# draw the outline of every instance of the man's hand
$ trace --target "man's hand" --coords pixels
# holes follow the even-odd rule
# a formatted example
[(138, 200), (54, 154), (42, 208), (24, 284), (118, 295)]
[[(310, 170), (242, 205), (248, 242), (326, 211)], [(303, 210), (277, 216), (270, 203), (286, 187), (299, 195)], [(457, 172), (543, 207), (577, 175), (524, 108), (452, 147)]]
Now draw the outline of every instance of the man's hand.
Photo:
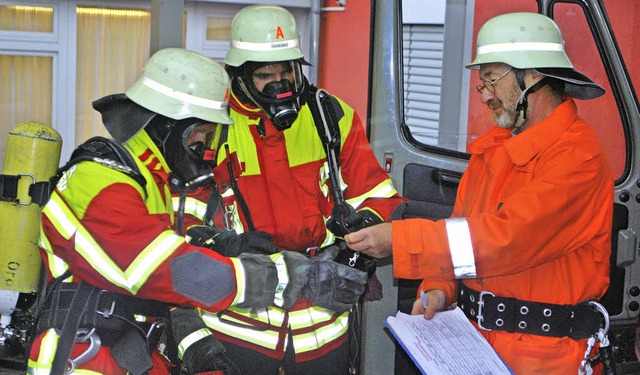
[(345, 235), (344, 239), (350, 249), (366, 254), (375, 258), (384, 258), (392, 255), (392, 232), (390, 223), (384, 223), (365, 228), (353, 233)]
[(444, 292), (445, 291), (433, 289), (425, 292), (425, 297), (427, 306), (426, 310), (423, 306), (421, 298), (418, 298), (413, 304), (411, 315), (415, 315), (422, 314), (424, 318), (428, 320), (432, 319), (436, 312), (445, 310), (446, 300), (446, 296)]

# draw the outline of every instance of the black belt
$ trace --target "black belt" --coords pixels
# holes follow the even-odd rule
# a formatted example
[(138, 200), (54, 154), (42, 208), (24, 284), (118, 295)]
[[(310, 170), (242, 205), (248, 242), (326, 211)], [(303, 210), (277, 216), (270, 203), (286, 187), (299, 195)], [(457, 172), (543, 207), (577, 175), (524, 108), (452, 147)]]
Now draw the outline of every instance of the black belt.
[[(169, 309), (166, 303), (138, 298), (96, 288), (85, 283), (62, 283), (56, 280), (48, 288), (46, 299), (38, 315), (36, 335), (49, 328), (56, 328), (62, 331), (60, 339), (59, 349), (66, 343), (66, 348), (54, 362), (58, 367), (66, 364), (76, 331), (91, 332), (95, 331), (103, 344), (111, 349), (111, 354), (119, 365), (133, 374), (145, 374), (152, 366), (149, 355), (156, 346), (163, 331), (162, 325), (169, 322)], [(137, 322), (133, 316), (137, 314), (156, 318), (156, 324)], [(166, 354), (173, 357), (173, 353)]]
[(602, 316), (589, 302), (583, 302), (576, 305), (562, 305), (533, 302), (498, 296), (486, 291), (479, 292), (469, 288), (460, 281), (459, 286), (457, 304), (469, 319), (477, 322), (480, 329), (489, 331), (498, 330), (553, 337), (569, 337), (573, 339), (584, 339), (596, 334), (601, 326)]

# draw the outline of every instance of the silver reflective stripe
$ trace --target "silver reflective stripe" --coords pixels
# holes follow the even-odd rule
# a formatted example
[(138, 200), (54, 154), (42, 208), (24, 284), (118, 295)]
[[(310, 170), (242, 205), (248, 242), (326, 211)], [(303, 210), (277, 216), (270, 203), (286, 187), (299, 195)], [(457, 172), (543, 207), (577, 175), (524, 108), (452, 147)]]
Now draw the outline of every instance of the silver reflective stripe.
[(227, 108), (227, 103), (203, 98), (191, 95), (183, 92), (177, 91), (145, 76), (141, 76), (140, 82), (151, 89), (162, 94), (180, 101), (208, 108), (217, 109), (223, 109)]
[(240, 49), (252, 51), (267, 51), (284, 49), (298, 47), (299, 43), (298, 39), (294, 39), (285, 41), (277, 42), (262, 42), (264, 43), (247, 42), (236, 40), (231, 40), (231, 46)]
[(279, 307), (283, 306), (284, 302), (284, 292), (289, 282), (289, 276), (284, 257), (279, 253), (271, 256), (272, 260), (275, 258), (274, 263), (276, 267), (278, 280), (278, 284), (276, 288), (274, 299), (274, 305)]
[(454, 269), (455, 278), (459, 279), (464, 278), (476, 278), (476, 272), (475, 262), (469, 227), (466, 218), (452, 218), (445, 220), (451, 256)]
[(564, 51), (564, 45), (559, 43), (526, 42), (518, 42), (514, 43), (505, 43), (491, 44), (477, 47), (477, 55), (498, 52), (528, 51), (552, 51), (550, 52)]

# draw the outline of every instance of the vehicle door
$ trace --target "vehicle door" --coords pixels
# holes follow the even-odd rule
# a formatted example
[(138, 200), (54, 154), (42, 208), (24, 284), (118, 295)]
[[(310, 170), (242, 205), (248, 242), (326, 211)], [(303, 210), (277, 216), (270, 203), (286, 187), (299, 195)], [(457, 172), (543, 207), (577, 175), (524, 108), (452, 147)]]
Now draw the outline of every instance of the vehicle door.
[[(601, 301), (609, 311), (611, 323), (610, 336), (615, 350), (618, 374), (640, 373), (633, 349), (633, 336), (640, 312), (640, 267), (637, 235), (640, 231), (640, 169), (639, 165), (640, 117), (637, 97), (632, 82), (640, 82), (640, 39), (632, 33), (640, 24), (640, 5), (634, 0), (431, 0), (426, 13), (437, 12), (440, 5), (445, 7), (441, 29), (415, 22), (416, 1), (406, 0), (387, 1), (372, 0), (372, 44), (368, 130), (370, 141), (379, 160), (391, 177), (398, 191), (412, 202), (404, 217), (420, 217), (432, 220), (447, 218), (451, 213), (459, 181), (466, 168), (469, 157), (467, 146), (494, 125), (491, 113), (481, 101), (474, 87), (480, 83), (478, 73), (464, 68), (474, 57), (475, 38), (481, 25), (490, 18), (508, 12), (523, 11), (543, 13), (556, 20), (565, 38), (567, 52), (575, 67), (605, 88), (607, 92), (603, 97), (588, 101), (577, 101), (578, 111), (595, 129), (609, 152), (615, 173), (615, 198), (612, 234), (611, 286)], [(383, 329), (384, 319), (400, 310), (409, 313), (420, 280), (394, 280), (391, 259), (379, 262), (377, 274), (383, 284), (384, 299), (364, 304), (360, 374), (413, 374), (418, 372), (389, 333)], [(393, 362), (389, 353), (395, 353)]]

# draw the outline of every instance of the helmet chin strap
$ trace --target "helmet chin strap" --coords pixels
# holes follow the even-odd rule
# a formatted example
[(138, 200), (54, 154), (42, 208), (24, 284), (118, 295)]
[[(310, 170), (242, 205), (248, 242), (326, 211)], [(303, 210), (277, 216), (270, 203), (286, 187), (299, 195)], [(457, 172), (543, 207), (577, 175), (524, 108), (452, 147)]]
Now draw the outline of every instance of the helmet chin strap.
[(266, 111), (259, 103), (251, 94), (250, 91), (246, 85), (243, 78), (243, 77), (238, 76), (240, 77), (236, 77), (239, 86), (242, 91), (247, 97), (254, 104), (259, 108), (266, 113)]
[(523, 70), (519, 69), (514, 69), (519, 87), (520, 87), (521, 93), (515, 109), (517, 115), (513, 126), (514, 130), (516, 131), (523, 126), (527, 119), (528, 99), (528, 95), (536, 92), (546, 85), (547, 85), (550, 79), (546, 76), (531, 86), (527, 88), (524, 81), (524, 77)]

